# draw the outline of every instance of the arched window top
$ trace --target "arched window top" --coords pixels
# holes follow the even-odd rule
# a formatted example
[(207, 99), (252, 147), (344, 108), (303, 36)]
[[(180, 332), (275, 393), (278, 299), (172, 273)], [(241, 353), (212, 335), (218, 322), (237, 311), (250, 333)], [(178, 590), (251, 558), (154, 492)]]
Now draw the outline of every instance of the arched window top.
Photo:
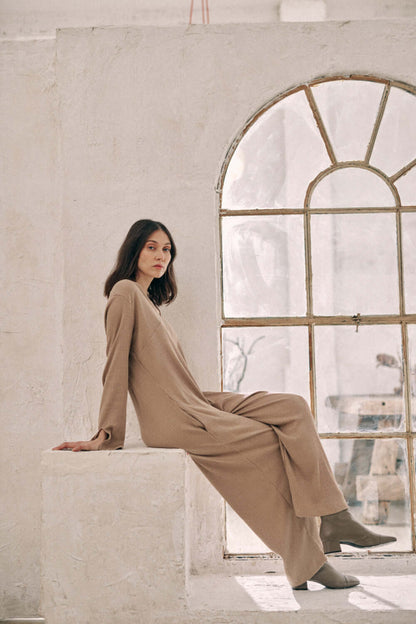
[[(298, 209), (311, 206), (308, 194), (311, 185), (332, 168), (355, 167), (362, 172), (337, 173), (325, 182), (331, 183), (336, 201), (334, 207), (351, 207), (346, 196), (344, 206), (338, 203), (346, 177), (366, 179), (362, 201), (357, 197), (357, 190), (352, 200), (354, 206), (391, 206), (391, 194), (397, 206), (409, 202), (409, 181), (416, 177), (416, 90), (408, 85), (379, 78), (352, 76), (322, 79), (298, 87), (269, 103), (249, 121), (227, 157), (222, 174), (222, 194), (221, 209), (226, 210), (273, 210)], [(377, 173), (385, 182), (385, 186), (369, 174)], [(378, 199), (370, 196), (367, 180)]]
[(384, 177), (377, 170), (373, 170), (368, 167), (350, 166), (333, 167), (322, 174), (313, 182), (309, 189), (307, 201), (310, 208), (340, 208), (347, 207), (351, 208), (387, 206), (394, 206), (399, 202), (396, 188)]

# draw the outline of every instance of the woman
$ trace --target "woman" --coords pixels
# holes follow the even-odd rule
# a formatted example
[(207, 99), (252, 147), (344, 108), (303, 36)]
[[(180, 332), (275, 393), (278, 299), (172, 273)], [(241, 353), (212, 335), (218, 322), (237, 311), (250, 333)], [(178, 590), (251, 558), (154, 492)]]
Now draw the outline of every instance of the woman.
[[(322, 447), (308, 405), (297, 395), (261, 392), (245, 395), (227, 392), (202, 392), (188, 369), (183, 352), (171, 327), (161, 316), (159, 307), (174, 300), (177, 291), (173, 267), (176, 250), (171, 234), (163, 224), (152, 220), (141, 220), (134, 223), (120, 249), (116, 265), (105, 283), (104, 293), (109, 298), (105, 314), (107, 341), (107, 361), (103, 375), (103, 391), (100, 409), (98, 433), (89, 441), (65, 442), (54, 449), (90, 450), (117, 449), (124, 447), (127, 394), (129, 390), (139, 421), (143, 440), (147, 446), (184, 448), (200, 469), (234, 509), (271, 549), (282, 556), (287, 576), (294, 589), (307, 589), (307, 580), (312, 580), (331, 588), (351, 587), (360, 583), (356, 577), (340, 574), (326, 560), (325, 553), (341, 551), (341, 542), (364, 548), (396, 540), (394, 537), (377, 535), (353, 519), (342, 494), (335, 481)], [(321, 517), (320, 530), (316, 517)]]

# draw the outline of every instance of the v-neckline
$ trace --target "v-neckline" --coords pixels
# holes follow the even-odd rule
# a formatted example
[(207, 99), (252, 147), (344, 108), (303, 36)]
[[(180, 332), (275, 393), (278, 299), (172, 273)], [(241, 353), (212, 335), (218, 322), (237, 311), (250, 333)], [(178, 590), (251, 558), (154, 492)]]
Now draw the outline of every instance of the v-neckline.
[(161, 317), (161, 312), (157, 305), (152, 301), (148, 295), (147, 290), (145, 290), (143, 286), (138, 283), (140, 282), (135, 281), (135, 283), (143, 294), (144, 294), (149, 303), (152, 305), (152, 308), (156, 308), (157, 312), (158, 312), (160, 317)]

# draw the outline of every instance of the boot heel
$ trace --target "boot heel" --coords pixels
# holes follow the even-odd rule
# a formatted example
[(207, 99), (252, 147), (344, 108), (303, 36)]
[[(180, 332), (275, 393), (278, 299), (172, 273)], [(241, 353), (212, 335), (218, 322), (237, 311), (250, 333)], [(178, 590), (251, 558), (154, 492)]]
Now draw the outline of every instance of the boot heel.
[(324, 553), (327, 554), (331, 553), (342, 552), (340, 543), (337, 539), (333, 541), (322, 541)]
[(306, 580), (305, 582), (300, 585), (291, 588), (294, 590), (307, 590), (308, 588)]

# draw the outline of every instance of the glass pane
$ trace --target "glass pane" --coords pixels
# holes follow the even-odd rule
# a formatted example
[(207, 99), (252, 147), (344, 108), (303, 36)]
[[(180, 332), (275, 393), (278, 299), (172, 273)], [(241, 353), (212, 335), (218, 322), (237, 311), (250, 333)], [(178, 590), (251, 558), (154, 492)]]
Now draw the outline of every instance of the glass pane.
[(411, 406), (413, 429), (415, 432), (416, 428), (416, 325), (408, 325), (408, 338), (409, 350), (410, 374)]
[(304, 92), (299, 92), (285, 98), (263, 113), (242, 138), (230, 162), (224, 179), (222, 209), (303, 207), (306, 188), (320, 171), (331, 164)]
[(223, 281), (224, 311), (226, 317), (255, 317), (304, 315), (306, 310), (305, 271), (303, 218), (300, 214), (289, 216), (273, 216), (223, 217), (222, 224)]
[(238, 515), (226, 502), (226, 553), (243, 553), (247, 554), (260, 553), (269, 553), (270, 549), (262, 541)]
[(379, 176), (368, 170), (354, 167), (335, 170), (320, 181), (313, 192), (310, 205), (311, 208), (343, 208), (366, 207), (384, 207), (395, 206), (395, 202), (394, 197), (388, 185)]
[(354, 80), (338, 80), (320, 84), (311, 88), (335, 154), (338, 161), (359, 160), (364, 160), (373, 129), (384, 88), (384, 84)]
[(320, 432), (364, 431), (387, 430), (404, 430), (405, 426), (402, 381), (401, 326), (379, 325), (381, 326), (360, 326), (358, 331), (352, 326), (321, 326), (315, 328), (315, 354), (318, 426)]
[(335, 215), (311, 215), (313, 290), (313, 301), (314, 313), (320, 315), (347, 314), (379, 314), (398, 313), (399, 307), (395, 214), (337, 214)]
[(410, 171), (401, 177), (396, 180), (395, 185), (399, 193), (401, 201), (401, 205), (406, 206), (416, 206), (416, 165)]
[(416, 313), (416, 224), (416, 213), (407, 213), (402, 215), (402, 240), (403, 256), (404, 276), (405, 308), (407, 313)]
[(240, 392), (247, 393), (263, 390), (271, 392), (287, 392), (299, 394), (309, 401), (309, 371), (308, 348), (308, 333), (306, 327), (239, 327), (239, 328), (223, 328), (223, 349), (224, 391)]
[[(359, 440), (322, 440), (323, 444), (338, 483), (341, 488), (353, 514), (358, 520), (377, 532), (396, 536), (397, 542), (373, 548), (374, 552), (385, 551), (411, 551), (411, 538), (407, 455), (405, 441), (398, 439), (361, 439)], [(343, 545), (343, 551), (358, 552), (355, 548)], [(378, 525), (376, 529), (373, 525)]]
[(375, 143), (373, 152), (369, 163), (380, 169), (389, 175), (393, 175), (416, 157), (416, 96), (401, 89), (393, 87), (390, 92), (386, 107)]
[[(308, 348), (308, 332), (306, 327), (257, 327), (243, 328), (223, 328), (223, 345), (224, 391), (231, 391), (247, 393), (262, 390), (273, 392), (289, 392), (303, 395), (309, 402), (309, 371)], [(271, 551), (246, 524), (227, 503), (226, 505), (226, 519), (227, 551), (234, 553), (263, 553)]]

